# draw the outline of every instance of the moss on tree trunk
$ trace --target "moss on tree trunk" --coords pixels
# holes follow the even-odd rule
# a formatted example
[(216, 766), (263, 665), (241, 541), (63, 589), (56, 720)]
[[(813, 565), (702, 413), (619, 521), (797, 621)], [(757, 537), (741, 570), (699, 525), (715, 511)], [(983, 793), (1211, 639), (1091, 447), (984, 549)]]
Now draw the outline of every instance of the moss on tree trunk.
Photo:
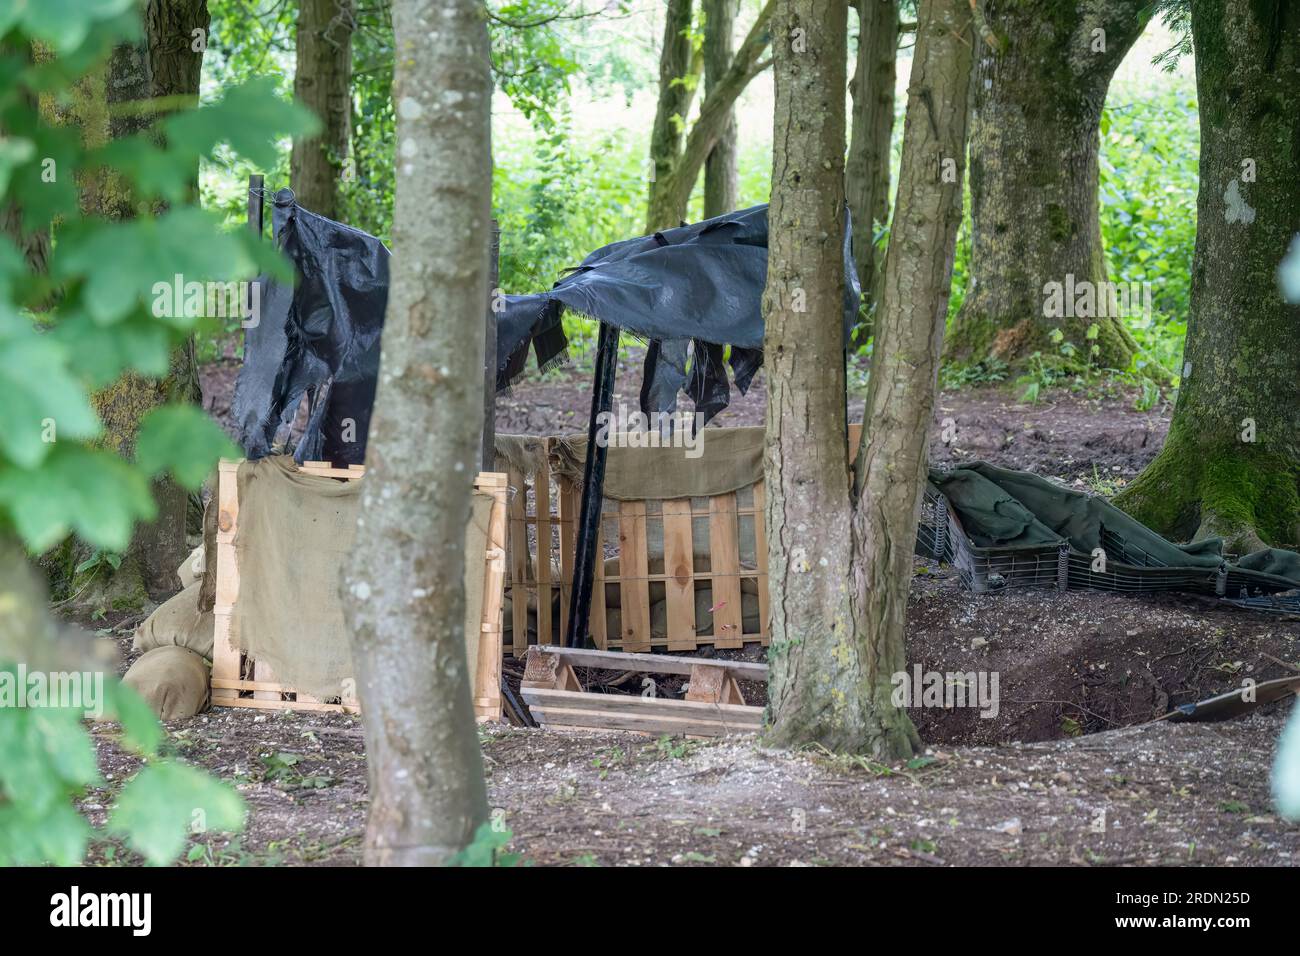
[[(1136, 344), (1107, 302), (1107, 316), (1074, 301), (1054, 315), (1044, 290), (1049, 283), (1091, 285), (1095, 294), (1107, 288), (1098, 214), (1099, 125), (1112, 74), (1146, 23), (1141, 14), (1147, 0), (1103, 0), (1089, 4), (1036, 0), (989, 0), (984, 6), (989, 30), (981, 45), (974, 83), (970, 157), (970, 186), (973, 232), (970, 282), (947, 349), (957, 361), (977, 361), (991, 356), (1014, 363), (1038, 351), (1061, 365), (1128, 368)], [(1076, 348), (1069, 360), (1058, 349), (1066, 341)], [(1140, 282), (1141, 277), (1126, 276), (1117, 279)]]
[(1224, 536), (1229, 550), (1241, 554), (1262, 545), (1293, 546), (1300, 542), (1300, 404), (1294, 399), (1300, 372), (1300, 307), (1283, 302), (1276, 280), (1276, 269), (1300, 221), (1300, 31), (1300, 5), (1261, 5), (1248, 0), (1197, 0), (1192, 7), (1202, 134), (1197, 236), (1182, 382), (1168, 438), (1157, 458), (1115, 502), (1159, 532), (1180, 538)]

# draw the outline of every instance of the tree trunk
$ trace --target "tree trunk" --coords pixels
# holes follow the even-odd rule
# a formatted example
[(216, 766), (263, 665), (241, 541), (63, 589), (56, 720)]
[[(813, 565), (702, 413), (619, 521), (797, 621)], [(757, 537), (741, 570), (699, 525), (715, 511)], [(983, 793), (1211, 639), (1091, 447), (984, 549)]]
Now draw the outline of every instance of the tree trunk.
[[(117, 46), (101, 79), (91, 81), (91, 93), (78, 116), (86, 142), (93, 144), (143, 132), (151, 127), (158, 115), (197, 101), (203, 52), (209, 20), (206, 0), (150, 0), (144, 11), (145, 42)], [(180, 587), (175, 571), (188, 552), (185, 536), (188, 495), (183, 488), (165, 477), (152, 483), (158, 517), (153, 522), (137, 524), (132, 543), (119, 568), (109, 576), (102, 568), (97, 586), (82, 593), (82, 601), (133, 606), (147, 597), (161, 601)], [(200, 399), (192, 339), (173, 350), (168, 376), (155, 381), (130, 372), (91, 398), (104, 427), (104, 445), (126, 458), (132, 458), (141, 420), (152, 408), (171, 402), (196, 402)], [(83, 182), (82, 205), (87, 212), (111, 218), (131, 218), (137, 213), (129, 190), (119, 176), (103, 171)], [(143, 104), (156, 99), (160, 109), (125, 109), (128, 104)], [(194, 30), (202, 30), (204, 43), (195, 44)], [(198, 168), (196, 163), (191, 178), (197, 190)]]
[(339, 181), (344, 176), (350, 139), (351, 98), (350, 94), (352, 33), (355, 27), (355, 0), (300, 0), (297, 32), (294, 94), (296, 99), (320, 117), (323, 129), (316, 137), (295, 139), (291, 154), (291, 186), (299, 203), (305, 208), (332, 219), (339, 216)]
[(1300, 405), (1293, 399), (1300, 376), (1300, 307), (1284, 303), (1274, 275), (1297, 226), (1300, 198), (1300, 4), (1258, 4), (1247, 0), (1195, 0), (1191, 8), (1201, 126), (1197, 233), (1184, 368), (1174, 415), (1164, 448), (1138, 479), (1118, 496), (1115, 502), (1157, 531), (1181, 539), (1222, 535), (1230, 552), (1245, 553), (1266, 543), (1290, 548), (1300, 542)]
[[(654, 210), (660, 180), (668, 175), (679, 157), (695, 88), (694, 60), (689, 32), (692, 18), (692, 0), (668, 0), (660, 54), (658, 97), (650, 144), (651, 179), (649, 185), (648, 210)], [(677, 221), (647, 224), (647, 232), (678, 225)], [(684, 205), (677, 219), (685, 214)]]
[(695, 183), (710, 153), (719, 141), (737, 99), (751, 80), (769, 66), (771, 61), (760, 58), (769, 41), (769, 24), (775, 0), (767, 0), (728, 69), (705, 98), (675, 161), (662, 173), (657, 167), (648, 205), (647, 233), (676, 226), (685, 218), (687, 205)]
[[(734, 107), (728, 111), (717, 142), (709, 153), (704, 170), (704, 215), (705, 219), (725, 215), (738, 207), (738, 158), (736, 121)], [(714, 92), (730, 66), (733, 54), (732, 37), (739, 0), (704, 0), (703, 8), (705, 13), (704, 66), (705, 95)]]
[(859, 29), (855, 71), (849, 86), (853, 103), (850, 127), (850, 143), (846, 166), (846, 192), (854, 230), (853, 255), (868, 310), (874, 306), (879, 276), (874, 241), (875, 232), (888, 225), (891, 146), (895, 104), (896, 60), (899, 24), (898, 0), (856, 0)]
[(774, 21), (774, 150), (769, 222), (769, 267), (763, 301), (768, 398), (766, 413), (765, 473), (771, 630), (768, 739), (778, 747), (818, 742), (835, 750), (857, 750), (860, 740), (859, 704), (864, 696), (850, 605), (850, 513), (843, 348), (844, 112), (847, 9), (844, 0), (778, 0)]
[(483, 304), (487, 299), (491, 174), (488, 38), (481, 5), (470, 0), (395, 0), (393, 7), (396, 53), (394, 96), (402, 155), (397, 170), (393, 235), (395, 255), (358, 535), (341, 581), (365, 727), (370, 789), (365, 858), (369, 865), (438, 865), (469, 842), (487, 815), (486, 792), (473, 715), (463, 629), (464, 529), (468, 520), (472, 478), (477, 469), (482, 406)]
[[(186, 99), (197, 99), (203, 44), (195, 51), (193, 29), (207, 30), (208, 16), (205, 0), (151, 0), (144, 10), (145, 41), (139, 44), (123, 44), (114, 49), (105, 70), (86, 81), (70, 120), (79, 124), (86, 144), (93, 146), (149, 130), (160, 112), (179, 108)], [(158, 517), (153, 522), (137, 524), (132, 542), (119, 567), (112, 574), (100, 567), (94, 587), (81, 591), (80, 602), (131, 607), (141, 606), (145, 598), (161, 601), (180, 587), (175, 571), (188, 552), (185, 537), (188, 495), (183, 488), (166, 478), (152, 483)], [(191, 341), (173, 351), (168, 376), (154, 381), (130, 372), (92, 396), (92, 402), (104, 426), (104, 446), (127, 458), (133, 457), (141, 419), (155, 407), (170, 402), (198, 401), (199, 394)], [(86, 213), (118, 219), (135, 217), (138, 210), (125, 180), (106, 169), (82, 179), (81, 206)], [(139, 107), (160, 99), (159, 110)], [(196, 163), (192, 177), (197, 189), (198, 169)]]
[[(1107, 278), (1100, 234), (1098, 202), (1099, 123), (1112, 74), (1145, 26), (1147, 0), (1100, 0), (1087, 4), (1052, 0), (988, 0), (983, 6), (988, 29), (978, 60), (971, 130), (971, 201), (973, 234), (970, 281), (948, 351), (958, 360), (977, 361), (991, 356), (1013, 363), (1037, 351), (1058, 365), (1127, 369), (1136, 346), (1121, 320), (1083, 302), (1079, 308), (1058, 308), (1048, 302), (1048, 283), (1100, 292)], [(1076, 349), (1075, 358), (1066, 359), (1052, 336), (1055, 329)]]
[[(778, 16), (780, 38), (797, 28), (807, 31), (809, 52), (797, 55), (778, 43), (776, 124), (765, 346), (769, 380), (766, 462), (771, 618), (770, 741), (779, 745), (818, 743), (833, 750), (867, 753), (883, 759), (908, 756), (919, 741), (907, 713), (893, 705), (891, 676), (905, 667), (903, 626), (926, 448), (961, 202), (971, 38), (969, 14), (961, 0), (922, 0), (909, 94), (898, 202), (885, 270), (884, 297), (867, 407), (871, 428), (859, 452), (851, 494), (844, 440), (845, 406), (842, 352), (842, 206), (844, 6), (830, 16), (815, 0), (783, 0)], [(806, 311), (782, 305), (796, 288), (804, 292)], [(958, 177), (950, 183), (943, 175), (945, 159), (955, 159)]]

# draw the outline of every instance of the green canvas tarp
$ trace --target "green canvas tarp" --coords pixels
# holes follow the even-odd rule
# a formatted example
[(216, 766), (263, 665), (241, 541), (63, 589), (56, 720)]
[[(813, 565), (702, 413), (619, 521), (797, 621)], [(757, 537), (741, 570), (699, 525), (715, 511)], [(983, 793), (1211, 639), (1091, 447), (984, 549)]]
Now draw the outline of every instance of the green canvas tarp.
[[(1013, 552), (1019, 549), (1049, 548), (1067, 544), (1072, 551), (1091, 556), (1100, 547), (1110, 562), (1122, 564), (1131, 574), (1145, 569), (1217, 571), (1225, 562), (1221, 538), (1209, 538), (1183, 546), (1170, 542), (1102, 498), (1075, 491), (1031, 473), (1000, 468), (984, 462), (974, 462), (945, 471), (931, 470), (930, 483), (941, 493), (958, 516), (972, 546)], [(1266, 588), (1277, 589), (1300, 586), (1300, 553), (1270, 547), (1227, 563), (1227, 568)]]

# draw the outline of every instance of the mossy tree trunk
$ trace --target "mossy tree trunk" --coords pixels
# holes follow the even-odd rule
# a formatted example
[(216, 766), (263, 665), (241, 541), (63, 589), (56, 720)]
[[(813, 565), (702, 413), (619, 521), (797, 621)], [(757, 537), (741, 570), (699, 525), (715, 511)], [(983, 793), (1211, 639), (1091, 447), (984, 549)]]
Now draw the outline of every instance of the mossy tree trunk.
[[(157, 113), (179, 108), (188, 100), (197, 100), (203, 52), (209, 20), (206, 0), (152, 0), (144, 7), (145, 42), (116, 48), (103, 74), (87, 83), (72, 118), (80, 124), (87, 143), (94, 144), (141, 132), (155, 121)], [(175, 572), (188, 551), (185, 538), (188, 494), (178, 484), (165, 479), (154, 482), (153, 492), (158, 511), (155, 521), (137, 526), (132, 543), (115, 573), (100, 564), (96, 585), (83, 593), (82, 600), (135, 607), (146, 596), (157, 601), (175, 592), (180, 585)], [(130, 372), (91, 398), (104, 426), (104, 444), (126, 458), (132, 457), (141, 420), (153, 407), (172, 402), (197, 402), (200, 398), (192, 339), (173, 350), (168, 376), (154, 381)], [(110, 218), (130, 218), (138, 212), (124, 183), (114, 174), (105, 171), (83, 182), (82, 205), (85, 212)], [(151, 100), (159, 102), (160, 110), (137, 108)], [(191, 178), (197, 189), (197, 164)]]
[[(777, 745), (813, 744), (889, 759), (908, 757), (920, 741), (906, 712), (893, 704), (891, 676), (905, 667), (904, 621), (918, 511), (926, 464), (926, 426), (931, 415), (961, 203), (961, 183), (941, 179), (942, 160), (954, 157), (963, 171), (971, 42), (970, 14), (963, 0), (921, 0), (893, 238), (889, 245), (867, 417), (870, 423), (851, 478), (844, 441), (846, 417), (842, 346), (843, 115), (845, 7), (812, 0), (782, 0), (776, 16), (776, 117), (765, 343), (769, 381), (765, 467), (771, 630), (768, 740)], [(789, 49), (792, 30), (806, 39), (806, 50)]]
[[(1014, 363), (1037, 351), (1064, 365), (1127, 369), (1136, 345), (1122, 323), (1114, 315), (1101, 316), (1085, 301), (1058, 309), (1047, 304), (1046, 284), (1091, 283), (1095, 294), (1107, 279), (1100, 230), (1098, 205), (1100, 121), (1108, 87), (1117, 67), (1143, 29), (1147, 0), (987, 0), (974, 85), (970, 145), (970, 188), (973, 231), (969, 285), (948, 348), (953, 359), (976, 362), (990, 356)], [(1061, 355), (1059, 345), (1069, 342), (1077, 351), (1069, 362)], [(1140, 281), (1142, 276), (1122, 276), (1119, 281)], [(1060, 343), (1052, 341), (1055, 329), (1064, 335)]]
[(490, 139), (491, 80), (485, 11), (478, 0), (394, 0), (393, 9), (396, 61), (394, 84), (398, 141), (414, 146), (397, 170), (393, 230), (393, 271), (357, 538), (340, 579), (364, 719), (370, 790), (365, 852), (367, 865), (440, 865), (469, 842), (488, 815), (486, 790), (474, 719), (464, 631), (464, 530), (469, 517), (472, 478), (477, 470), (482, 412), (483, 304), (487, 300), (492, 166)]
[[(879, 276), (879, 265), (874, 243), (875, 232), (888, 224), (889, 208), (891, 145), (895, 105), (896, 65), (899, 25), (898, 0), (856, 0), (859, 27), (854, 75), (849, 85), (852, 101), (849, 149), (846, 164), (846, 192), (854, 229), (853, 255), (868, 309), (874, 305)], [(858, 334), (870, 335), (869, 327)]]
[[(736, 122), (733, 108), (729, 110), (721, 132), (705, 163), (704, 176), (704, 218), (712, 218), (736, 210), (738, 203), (738, 155)], [(705, 19), (705, 36), (703, 46), (705, 95), (715, 89), (730, 66), (733, 53), (732, 37), (739, 0), (702, 0)]]
[(316, 137), (295, 139), (291, 154), (291, 186), (299, 203), (307, 209), (332, 219), (339, 218), (339, 184), (346, 172), (350, 139), (352, 35), (355, 29), (355, 3), (351, 0), (301, 0), (298, 13), (294, 97), (322, 120), (322, 130)]
[(1115, 502), (1159, 532), (1181, 539), (1223, 535), (1228, 550), (1241, 554), (1267, 544), (1282, 546), (1300, 545), (1300, 402), (1295, 401), (1300, 369), (1300, 307), (1283, 302), (1276, 279), (1277, 268), (1300, 222), (1300, 5), (1242, 0), (1194, 0), (1191, 10), (1201, 128), (1197, 233), (1183, 376), (1168, 437), (1156, 459)]

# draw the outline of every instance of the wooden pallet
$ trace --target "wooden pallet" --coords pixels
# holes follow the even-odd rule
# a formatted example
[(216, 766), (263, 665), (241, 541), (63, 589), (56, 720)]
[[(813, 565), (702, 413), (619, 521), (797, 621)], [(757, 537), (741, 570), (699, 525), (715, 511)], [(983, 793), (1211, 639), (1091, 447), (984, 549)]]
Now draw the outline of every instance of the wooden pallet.
[[(211, 693), (212, 706), (359, 713), (359, 704), (353, 695), (344, 696), (338, 703), (321, 701), (278, 680), (266, 664), (248, 659), (231, 643), (231, 619), (239, 591), (239, 575), (234, 546), (239, 510), (237, 472), (241, 461), (221, 459), (218, 465), (215, 624)], [(481, 720), (501, 719), (502, 607), (505, 567), (507, 475), (484, 472), (475, 477), (474, 489), (494, 496), (488, 527), (488, 546), (483, 557), (485, 581), (479, 650), (472, 691), (476, 717)], [(305, 462), (298, 468), (303, 474), (357, 481), (365, 475), (365, 466), (334, 467), (328, 462)]]
[[(620, 649), (628, 652), (693, 651), (702, 646), (737, 649), (749, 644), (769, 645), (765, 489), (761, 480), (750, 488), (707, 498), (605, 502), (598, 528), (589, 628), (592, 643), (599, 649)], [(552, 448), (559, 439), (547, 438), (536, 474), (529, 477), (514, 469), (508, 473), (511, 488), (508, 591), (512, 599), (512, 655), (523, 658), (529, 648), (529, 607), (536, 608), (537, 645), (562, 645), (567, 628), (576, 546), (576, 522), (581, 499), (581, 484), (551, 470)], [(695, 597), (697, 581), (709, 581), (713, 608), (711, 633), (698, 634)], [(742, 581), (756, 583), (759, 627), (755, 632), (744, 629)], [(606, 589), (619, 595), (621, 633), (608, 634)], [(650, 608), (661, 595), (666, 604), (666, 635), (652, 634)], [(648, 543), (652, 537), (663, 539), (662, 573), (652, 573)], [(613, 545), (619, 559), (617, 574), (605, 575), (606, 545)], [(863, 426), (850, 424), (848, 457), (855, 455)], [(559, 593), (559, 628), (548, 612)], [(753, 541), (753, 552), (742, 554), (741, 538)], [(709, 554), (707, 570), (697, 558), (701, 552)]]
[[(536, 645), (529, 648), (520, 692), (539, 726), (552, 729), (627, 730), (656, 735), (668, 734), (709, 737), (760, 732), (764, 708), (745, 704), (737, 681), (768, 681), (768, 669), (765, 664), (647, 654), (570, 649)], [(585, 692), (573, 668), (588, 667), (630, 672), (690, 675), (689, 689), (684, 700)]]

